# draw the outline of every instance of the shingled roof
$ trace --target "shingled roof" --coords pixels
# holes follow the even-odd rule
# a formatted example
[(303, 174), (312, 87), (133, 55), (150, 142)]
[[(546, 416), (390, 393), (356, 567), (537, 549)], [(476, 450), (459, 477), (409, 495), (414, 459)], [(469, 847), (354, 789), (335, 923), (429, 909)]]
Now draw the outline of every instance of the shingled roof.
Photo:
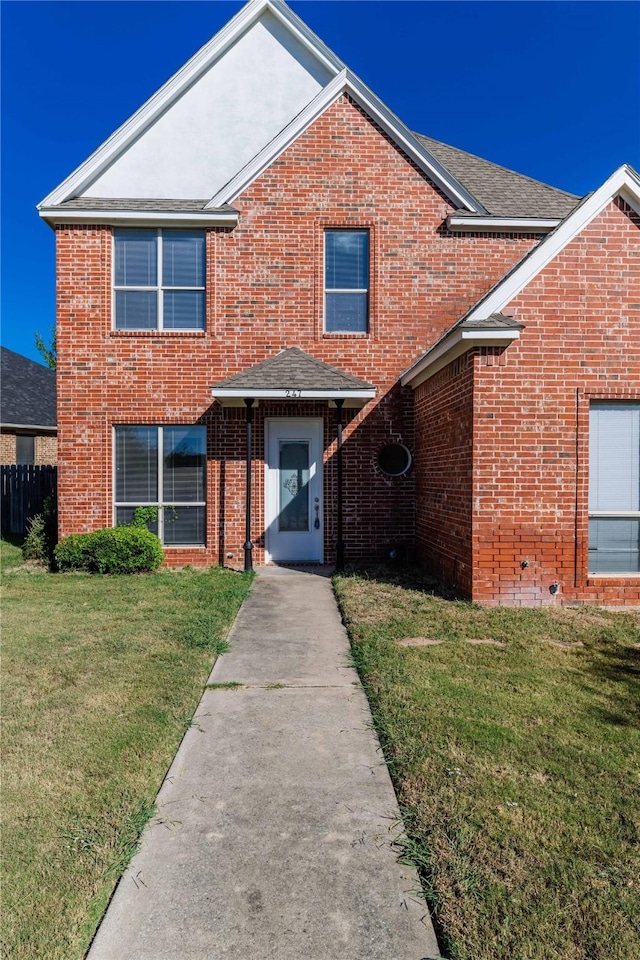
[(2, 383), (0, 398), (0, 424), (5, 425), (28, 427), (55, 427), (57, 422), (56, 415), (56, 372), (15, 352), (0, 346)]
[(417, 138), (435, 158), (447, 168), (486, 209), (490, 215), (499, 217), (565, 218), (579, 201), (579, 197), (558, 189), (456, 148), (420, 134), (416, 134)]
[(369, 391), (374, 389), (372, 385), (309, 355), (297, 347), (291, 347), (283, 350), (275, 356), (255, 365), (212, 386), (214, 393), (219, 390), (246, 390), (248, 397), (252, 391), (291, 389), (309, 391)]

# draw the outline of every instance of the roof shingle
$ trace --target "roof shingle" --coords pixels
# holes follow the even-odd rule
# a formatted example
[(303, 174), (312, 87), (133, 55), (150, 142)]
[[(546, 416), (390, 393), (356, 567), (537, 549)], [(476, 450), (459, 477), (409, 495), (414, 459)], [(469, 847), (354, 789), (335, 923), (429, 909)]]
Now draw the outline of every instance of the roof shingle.
[(56, 372), (4, 347), (0, 347), (2, 382), (0, 405), (0, 423), (25, 426), (55, 427), (57, 423), (56, 412)]

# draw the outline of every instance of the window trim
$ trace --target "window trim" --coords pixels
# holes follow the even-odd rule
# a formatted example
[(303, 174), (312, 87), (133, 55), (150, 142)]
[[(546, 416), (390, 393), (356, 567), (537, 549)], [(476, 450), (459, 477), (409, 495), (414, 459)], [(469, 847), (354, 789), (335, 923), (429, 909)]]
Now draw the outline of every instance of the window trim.
[(594, 406), (610, 404), (634, 406), (640, 408), (640, 402), (636, 399), (625, 395), (621, 396), (597, 395), (587, 395), (586, 413), (587, 419), (586, 441), (588, 454), (587, 459), (586, 491), (587, 501), (586, 520), (587, 524), (586, 551), (586, 575), (587, 581), (608, 579), (609, 580), (623, 578), (640, 578), (640, 571), (629, 570), (625, 571), (592, 571), (590, 561), (589, 520), (594, 519), (627, 519), (640, 521), (640, 510), (609, 511), (593, 510), (589, 508), (590, 497), (591, 437), (591, 411)]
[[(118, 227), (111, 228), (112, 240), (111, 275), (112, 309), (111, 330), (116, 333), (143, 334), (163, 332), (172, 334), (179, 333), (202, 333), (206, 331), (206, 231), (197, 228), (137, 227)], [(163, 233), (189, 232), (202, 234), (204, 242), (204, 270), (205, 284), (201, 286), (172, 286), (157, 282), (155, 286), (117, 285), (115, 281), (116, 263), (116, 231), (148, 229), (156, 232), (156, 281), (163, 279)], [(156, 292), (156, 326), (151, 328), (130, 328), (117, 326), (116, 307), (117, 293), (126, 291)], [(164, 327), (164, 292), (182, 291), (203, 293), (203, 325), (190, 327)]]
[[(122, 508), (154, 507), (158, 509), (158, 537), (164, 549), (186, 549), (207, 548), (207, 502), (206, 498), (207, 486), (207, 427), (200, 424), (186, 423), (137, 423), (120, 423), (112, 425), (112, 482), (113, 498), (112, 521), (113, 528), (117, 526), (117, 509)], [(158, 501), (116, 501), (117, 482), (116, 447), (116, 430), (123, 427), (138, 427), (153, 428), (158, 431), (158, 458), (157, 465)], [(204, 483), (205, 501), (177, 501), (163, 502), (164, 486), (164, 429), (178, 427), (198, 428), (204, 431), (205, 447)], [(205, 512), (204, 529), (204, 539), (203, 543), (181, 544), (164, 543), (164, 512), (166, 508), (177, 508), (179, 507), (203, 507)]]
[[(371, 335), (371, 289), (372, 285), (371, 268), (372, 233), (370, 226), (340, 225), (326, 225), (322, 226), (322, 335), (343, 337), (347, 336), (362, 337)], [(332, 233), (356, 233), (365, 234), (367, 238), (367, 270), (368, 286), (364, 288), (335, 288), (327, 287), (327, 236)], [(362, 330), (327, 330), (327, 294), (341, 294), (366, 294), (366, 328)]]

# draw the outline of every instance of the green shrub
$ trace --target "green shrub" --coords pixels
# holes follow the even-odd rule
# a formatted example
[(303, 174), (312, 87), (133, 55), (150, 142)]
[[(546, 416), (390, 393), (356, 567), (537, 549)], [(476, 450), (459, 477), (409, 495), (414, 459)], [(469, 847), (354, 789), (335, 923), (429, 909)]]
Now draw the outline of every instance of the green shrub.
[(127, 574), (157, 570), (162, 562), (164, 555), (159, 539), (145, 528), (136, 526), (103, 529), (89, 534), (72, 535), (61, 542), (56, 549), (55, 555), (57, 564), (60, 570), (82, 570), (106, 574)]
[(57, 539), (57, 514), (55, 501), (51, 496), (44, 500), (42, 513), (35, 516), (28, 521), (28, 531), (22, 547), (23, 560), (34, 560), (44, 564), (51, 565), (54, 558), (54, 552)]
[(55, 560), (58, 570), (90, 570), (93, 558), (93, 545), (92, 540), (93, 534), (73, 534), (62, 540), (55, 549)]

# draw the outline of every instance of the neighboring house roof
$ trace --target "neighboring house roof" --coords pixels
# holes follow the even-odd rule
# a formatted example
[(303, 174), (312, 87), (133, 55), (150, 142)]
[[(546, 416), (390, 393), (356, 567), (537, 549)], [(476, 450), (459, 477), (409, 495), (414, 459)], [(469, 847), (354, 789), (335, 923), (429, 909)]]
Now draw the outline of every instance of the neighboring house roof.
[(213, 397), (271, 397), (275, 391), (282, 397), (287, 390), (302, 391), (305, 398), (311, 398), (310, 394), (318, 398), (351, 397), (363, 399), (373, 398), (376, 389), (369, 383), (313, 357), (295, 346), (283, 350), (275, 356), (270, 358), (224, 380), (212, 387)]
[(57, 423), (56, 412), (56, 372), (4, 347), (0, 347), (1, 361), (0, 424), (4, 426), (55, 428)]
[(565, 218), (579, 202), (579, 197), (558, 189), (456, 148), (417, 133), (416, 137), (482, 204), (491, 215), (501, 217)]

